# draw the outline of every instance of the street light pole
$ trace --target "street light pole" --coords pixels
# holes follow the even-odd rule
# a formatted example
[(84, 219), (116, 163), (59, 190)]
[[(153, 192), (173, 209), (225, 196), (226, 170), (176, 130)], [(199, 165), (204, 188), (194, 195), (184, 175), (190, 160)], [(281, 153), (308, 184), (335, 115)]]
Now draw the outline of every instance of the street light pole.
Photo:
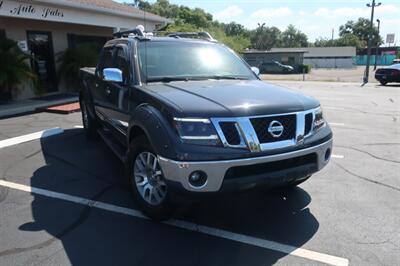
[[(374, 67), (374, 71), (375, 69), (376, 71), (377, 65), (378, 49), (380, 44), (379, 43), (379, 39), (381, 38), (378, 38), (376, 46), (375, 62)], [(379, 19), (375, 20), (377, 21), (378, 27), (378, 35), (379, 37), (380, 27), (380, 21)]]
[(368, 83), (369, 71), (370, 64), (371, 50), (371, 42), (373, 27), (374, 9), (374, 8), (379, 6), (382, 4), (380, 3), (376, 4), (375, 1), (376, 0), (372, 0), (372, 4), (367, 3), (367, 7), (371, 7), (372, 8), (371, 13), (370, 27), (370, 31), (368, 37), (367, 57), (367, 60), (366, 67), (364, 75), (363, 84), (364, 84)]

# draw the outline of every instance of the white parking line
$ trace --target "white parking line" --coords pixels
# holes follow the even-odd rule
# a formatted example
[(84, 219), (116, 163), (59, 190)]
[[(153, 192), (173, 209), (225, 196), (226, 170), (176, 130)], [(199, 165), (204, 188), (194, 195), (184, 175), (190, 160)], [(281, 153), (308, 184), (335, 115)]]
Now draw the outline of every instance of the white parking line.
[(344, 159), (344, 155), (340, 155), (332, 154), (331, 158), (332, 157), (333, 158), (340, 159)]
[(42, 138), (44, 138), (58, 134), (59, 134), (63, 133), (63, 129), (56, 127), (57, 128), (53, 128), (33, 133), (8, 139), (0, 141), (0, 148), (2, 148), (19, 144)]
[[(196, 224), (180, 220), (170, 220), (163, 223), (165, 224), (188, 230), (237, 242), (275, 251), (299, 257), (332, 265), (341, 265), (346, 266), (350, 263), (348, 259), (308, 250), (276, 242), (258, 238), (241, 234), (231, 232), (224, 230)], [(136, 210), (115, 205), (66, 194), (47, 190), (28, 186), (7, 181), (0, 180), (0, 186), (40, 195), (51, 198), (63, 200), (95, 208), (122, 214), (138, 218), (147, 219), (142, 213)]]
[(342, 123), (329, 122), (329, 125), (334, 126), (343, 126), (346, 124)]
[(75, 125), (74, 128), (85, 128), (81, 125)]

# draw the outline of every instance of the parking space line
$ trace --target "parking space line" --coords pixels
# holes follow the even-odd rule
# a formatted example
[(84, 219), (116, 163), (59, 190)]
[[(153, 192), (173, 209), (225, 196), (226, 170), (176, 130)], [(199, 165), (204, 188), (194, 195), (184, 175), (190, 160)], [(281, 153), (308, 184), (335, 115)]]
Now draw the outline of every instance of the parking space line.
[(74, 128), (81, 128), (79, 129), (85, 128), (81, 125), (75, 125)]
[(42, 138), (44, 138), (58, 134), (59, 134), (63, 133), (63, 129), (57, 127), (55, 128), (47, 129), (45, 130), (29, 134), (16, 137), (8, 139), (2, 140), (0, 142), (0, 149), (3, 148), (23, 143)]
[(346, 124), (342, 123), (329, 122), (329, 125), (334, 126), (343, 126)]
[[(180, 220), (170, 220), (163, 223), (168, 225), (195, 232), (197, 232), (216, 237), (237, 242), (254, 246), (279, 252), (299, 257), (332, 265), (341, 265), (346, 266), (349, 264), (349, 260), (345, 258), (330, 255), (292, 246), (254, 237), (236, 233), (224, 230), (196, 224)], [(141, 213), (136, 210), (98, 201), (94, 201), (89, 199), (62, 193), (52, 191), (33, 187), (2, 180), (0, 180), (0, 186), (44, 196), (51, 198), (63, 200), (87, 206), (93, 208), (101, 209), (138, 218), (149, 219)]]
[(332, 154), (331, 158), (332, 157), (333, 158), (340, 159), (344, 159), (344, 155), (340, 155)]

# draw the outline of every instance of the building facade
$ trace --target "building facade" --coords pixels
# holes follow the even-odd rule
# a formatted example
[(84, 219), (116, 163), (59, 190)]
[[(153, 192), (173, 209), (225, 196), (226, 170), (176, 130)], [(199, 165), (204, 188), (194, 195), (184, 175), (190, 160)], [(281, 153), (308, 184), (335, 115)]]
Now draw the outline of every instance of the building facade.
[[(350, 68), (355, 67), (354, 59), (356, 55), (356, 47), (306, 47), (302, 48), (306, 52), (304, 56), (304, 64), (310, 65), (314, 68)], [(283, 50), (285, 51), (298, 50), (298, 48), (272, 48), (271, 51), (277, 52)]]
[[(117, 31), (131, 29), (139, 25), (144, 25), (147, 31), (151, 31), (167, 23), (168, 19), (136, 9), (136, 8), (108, 0), (32, 0), (28, 1), (0, 0), (0, 37), (15, 40), (23, 51), (31, 56), (30, 63), (40, 80), (45, 93), (64, 91), (57, 75), (58, 64), (57, 57), (68, 48), (82, 43), (93, 42), (103, 45), (107, 40), (112, 38), (112, 34)], [(32, 84), (24, 84), (13, 94), (14, 98), (22, 99), (34, 96)]]
[(289, 49), (283, 48), (278, 51), (270, 50), (265, 51), (261, 50), (247, 50), (243, 52), (243, 56), (245, 60), (250, 66), (254, 66), (259, 68), (265, 63), (269, 63), (275, 61), (283, 64), (292, 66), (294, 68), (294, 72), (299, 72), (299, 66), (303, 64), (303, 62), (305, 55), (305, 50), (297, 48), (298, 49)]

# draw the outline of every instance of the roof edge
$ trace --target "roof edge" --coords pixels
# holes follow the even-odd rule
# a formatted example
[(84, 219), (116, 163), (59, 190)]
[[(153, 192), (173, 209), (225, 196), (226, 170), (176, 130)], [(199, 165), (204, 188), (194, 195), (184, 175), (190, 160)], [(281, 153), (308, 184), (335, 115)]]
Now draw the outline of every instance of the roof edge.
[(67, 7), (84, 10), (90, 11), (94, 11), (107, 14), (116, 15), (132, 18), (140, 19), (144, 19), (146, 16), (146, 20), (152, 21), (155, 22), (160, 22), (167, 23), (172, 21), (172, 20), (147, 12), (138, 9), (138, 11), (142, 13), (143, 14), (137, 14), (131, 13), (115, 10), (99, 7), (87, 5), (84, 5), (63, 0), (54, 1), (50, 0), (34, 0), (35, 2), (42, 3), (59, 6), (63, 7)]

